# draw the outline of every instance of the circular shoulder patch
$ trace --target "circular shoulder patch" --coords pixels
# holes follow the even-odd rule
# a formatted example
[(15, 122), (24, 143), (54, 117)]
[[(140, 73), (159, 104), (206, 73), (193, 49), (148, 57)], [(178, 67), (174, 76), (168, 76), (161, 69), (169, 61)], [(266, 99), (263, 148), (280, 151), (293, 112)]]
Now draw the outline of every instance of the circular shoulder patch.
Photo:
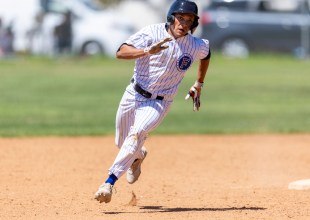
[(184, 71), (188, 69), (192, 63), (192, 58), (190, 54), (183, 54), (177, 61), (177, 67), (179, 71)]

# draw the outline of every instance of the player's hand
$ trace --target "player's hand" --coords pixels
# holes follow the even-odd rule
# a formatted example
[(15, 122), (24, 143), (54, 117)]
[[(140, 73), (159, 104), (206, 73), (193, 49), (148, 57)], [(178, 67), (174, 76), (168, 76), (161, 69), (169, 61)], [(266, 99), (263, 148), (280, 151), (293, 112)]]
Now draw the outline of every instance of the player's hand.
[(203, 83), (200, 83), (196, 81), (195, 83), (190, 89), (188, 93), (185, 98), (187, 100), (191, 97), (192, 97), (193, 103), (193, 111), (199, 111), (200, 105), (200, 99), (201, 89), (203, 85)]
[(155, 43), (150, 46), (145, 48), (144, 51), (147, 54), (155, 54), (163, 50), (168, 48), (170, 46), (164, 45), (167, 41), (168, 42), (172, 40), (172, 38), (165, 38), (165, 39), (160, 41), (160, 42)]

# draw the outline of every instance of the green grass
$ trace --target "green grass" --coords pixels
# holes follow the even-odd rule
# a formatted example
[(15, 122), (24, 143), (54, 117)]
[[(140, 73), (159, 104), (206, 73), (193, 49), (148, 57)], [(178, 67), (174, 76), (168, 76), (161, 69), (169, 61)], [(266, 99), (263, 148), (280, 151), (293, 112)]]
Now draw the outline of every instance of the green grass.
[[(114, 134), (115, 114), (122, 94), (132, 75), (134, 65), (134, 61), (117, 60), (97, 57), (90, 59), (61, 59), (55, 60), (44, 58), (21, 58), (13, 60), (0, 60), (0, 136), (81, 135), (99, 135)], [(235, 59), (226, 59), (216, 54), (212, 58), (201, 100), (202, 104), (200, 112), (192, 112), (192, 101), (184, 101), (188, 89), (193, 83), (196, 76), (197, 64), (191, 68), (180, 87), (179, 91), (170, 113), (154, 134), (193, 133), (293, 133), (310, 132), (310, 62), (299, 60), (285, 56), (255, 55), (243, 60)]]

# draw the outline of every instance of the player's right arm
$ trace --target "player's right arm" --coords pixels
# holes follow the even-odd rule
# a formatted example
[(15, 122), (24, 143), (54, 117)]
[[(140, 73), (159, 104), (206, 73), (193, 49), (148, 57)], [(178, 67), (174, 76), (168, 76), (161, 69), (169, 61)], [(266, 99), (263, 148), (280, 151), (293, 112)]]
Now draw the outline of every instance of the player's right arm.
[(172, 40), (171, 38), (166, 38), (162, 40), (153, 44), (150, 46), (146, 47), (143, 49), (138, 49), (131, 45), (127, 44), (122, 44), (120, 48), (118, 50), (116, 54), (116, 57), (120, 59), (134, 59), (139, 58), (146, 55), (156, 54), (157, 53), (168, 48), (170, 46), (164, 44)]
[(121, 59), (136, 59), (146, 55), (148, 53), (143, 50), (145, 49), (138, 49), (131, 45), (126, 44), (122, 44), (116, 53), (116, 58)]

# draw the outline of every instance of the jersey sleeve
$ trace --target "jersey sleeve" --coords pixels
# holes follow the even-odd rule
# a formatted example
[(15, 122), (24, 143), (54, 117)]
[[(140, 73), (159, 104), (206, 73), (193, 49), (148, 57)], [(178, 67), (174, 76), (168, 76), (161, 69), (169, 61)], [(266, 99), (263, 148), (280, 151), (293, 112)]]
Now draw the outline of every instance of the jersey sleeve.
[(205, 39), (201, 39), (199, 47), (200, 47), (199, 50), (198, 58), (201, 60), (205, 58), (209, 55), (210, 49), (209, 45), (209, 41)]
[(146, 47), (151, 45), (152, 44), (151, 31), (149, 26), (147, 26), (136, 33), (130, 36), (125, 42), (126, 44), (134, 46), (135, 48), (142, 49)]

